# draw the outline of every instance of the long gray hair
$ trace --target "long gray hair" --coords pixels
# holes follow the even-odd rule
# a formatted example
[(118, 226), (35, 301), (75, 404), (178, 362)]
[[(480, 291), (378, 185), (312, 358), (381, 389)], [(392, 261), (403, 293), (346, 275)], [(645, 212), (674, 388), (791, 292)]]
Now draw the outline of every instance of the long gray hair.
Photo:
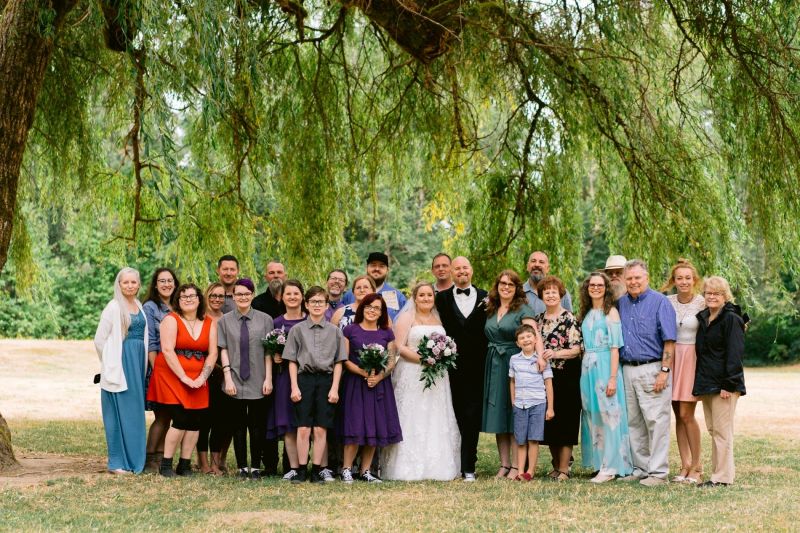
[(131, 321), (130, 314), (127, 307), (127, 301), (121, 290), (120, 282), (123, 275), (133, 274), (141, 287), (140, 273), (135, 269), (128, 267), (123, 267), (118, 273), (115, 279), (114, 286), (114, 299), (119, 306), (123, 337), (126, 337)]

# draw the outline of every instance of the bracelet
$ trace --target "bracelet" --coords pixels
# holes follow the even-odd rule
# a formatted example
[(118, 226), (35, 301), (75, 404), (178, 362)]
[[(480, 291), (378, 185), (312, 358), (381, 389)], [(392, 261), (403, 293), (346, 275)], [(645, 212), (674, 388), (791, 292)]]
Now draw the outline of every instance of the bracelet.
[(228, 365), (223, 365), (222, 368), (223, 370), (228, 369), (230, 368), (230, 364), (226, 364)]
[(230, 367), (228, 366), (223, 368), (223, 372), (224, 374), (227, 370), (227, 372), (230, 373)]

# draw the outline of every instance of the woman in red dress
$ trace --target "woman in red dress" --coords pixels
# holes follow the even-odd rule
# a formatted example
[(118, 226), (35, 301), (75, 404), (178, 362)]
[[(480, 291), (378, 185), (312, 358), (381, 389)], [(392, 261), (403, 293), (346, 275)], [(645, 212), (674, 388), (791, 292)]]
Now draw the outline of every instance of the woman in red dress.
[[(217, 358), (217, 332), (210, 317), (205, 316), (205, 303), (201, 292), (195, 284), (183, 284), (173, 294), (172, 308), (176, 310), (168, 314), (162, 321), (160, 330), (162, 350), (155, 359), (147, 399), (169, 410), (173, 422), (166, 435), (164, 453), (159, 473), (167, 477), (191, 475), (191, 455), (198, 439), (202, 413), (209, 406), (209, 392), (206, 382), (212, 371)], [(179, 443), (181, 444), (179, 466), (173, 471), (173, 456)]]

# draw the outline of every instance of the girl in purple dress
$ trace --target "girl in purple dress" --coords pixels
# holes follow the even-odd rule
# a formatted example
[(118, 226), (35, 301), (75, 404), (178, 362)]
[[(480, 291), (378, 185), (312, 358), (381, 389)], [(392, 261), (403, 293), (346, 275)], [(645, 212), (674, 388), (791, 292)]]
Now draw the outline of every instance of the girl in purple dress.
[(382, 296), (374, 292), (364, 297), (357, 309), (354, 323), (347, 326), (343, 332), (348, 346), (349, 358), (345, 363), (346, 372), (343, 378), (343, 402), (344, 412), (342, 434), (344, 454), (342, 481), (349, 483), (353, 481), (352, 468), (358, 447), (362, 445), (360, 479), (373, 483), (382, 481), (369, 471), (376, 448), (402, 442), (402, 434), (391, 380), (387, 379), (393, 366), (392, 362), (385, 371), (368, 373), (359, 366), (359, 352), (364, 345), (378, 343), (391, 353), (395, 351), (394, 334), (390, 328), (387, 308)]
[[(267, 439), (276, 439), (283, 436), (284, 445), (291, 469), (284, 475), (284, 479), (291, 480), (296, 474), (299, 463), (296, 441), (296, 425), (294, 421), (293, 404), (290, 398), (291, 394), (291, 388), (288, 369), (288, 363), (283, 361), (280, 354), (273, 354), (273, 399), (268, 410), (267, 423)], [(282, 301), (286, 309), (285, 313), (274, 320), (274, 329), (283, 328), (287, 333), (296, 324), (306, 319), (306, 314), (303, 308), (303, 296), (304, 292), (302, 284), (296, 280), (287, 280), (283, 286)]]

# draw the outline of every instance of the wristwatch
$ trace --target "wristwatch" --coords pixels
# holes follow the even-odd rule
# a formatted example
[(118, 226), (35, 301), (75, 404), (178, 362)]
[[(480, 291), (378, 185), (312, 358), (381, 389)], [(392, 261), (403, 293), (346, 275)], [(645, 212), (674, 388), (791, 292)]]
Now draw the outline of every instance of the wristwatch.
[(669, 368), (671, 367), (662, 366), (660, 370), (660, 371), (665, 373), (669, 373), (671, 369)]

